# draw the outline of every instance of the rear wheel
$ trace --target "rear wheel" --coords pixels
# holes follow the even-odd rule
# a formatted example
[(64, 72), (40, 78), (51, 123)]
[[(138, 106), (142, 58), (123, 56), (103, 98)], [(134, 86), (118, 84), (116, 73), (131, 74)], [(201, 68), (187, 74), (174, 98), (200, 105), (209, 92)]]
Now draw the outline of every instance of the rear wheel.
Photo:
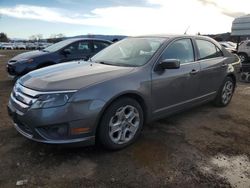
[(218, 92), (215, 100), (214, 103), (216, 106), (221, 107), (227, 106), (230, 102), (233, 95), (234, 90), (235, 86), (235, 83), (231, 77), (226, 77), (226, 78), (223, 83), (219, 91)]
[(142, 109), (139, 103), (135, 100), (131, 98), (120, 98), (109, 106), (107, 110), (105, 111), (100, 124), (98, 132), (98, 138), (100, 142), (105, 148), (115, 150), (123, 148), (129, 145), (134, 142), (139, 135), (141, 131), (143, 124), (144, 118)]

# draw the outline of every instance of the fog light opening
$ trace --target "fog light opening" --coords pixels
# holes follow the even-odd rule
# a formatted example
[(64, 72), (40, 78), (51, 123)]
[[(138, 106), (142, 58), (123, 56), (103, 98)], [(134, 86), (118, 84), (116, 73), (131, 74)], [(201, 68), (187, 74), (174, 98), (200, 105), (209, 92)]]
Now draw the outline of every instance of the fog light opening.
[(50, 126), (47, 127), (39, 128), (39, 130), (38, 130), (43, 136), (44, 137), (47, 139), (54, 139), (58, 140), (66, 138), (69, 136), (69, 132), (68, 125), (66, 124), (62, 124), (58, 125)]
[(72, 135), (81, 134), (89, 132), (90, 128), (85, 128), (82, 127), (78, 128), (71, 128), (71, 133)]

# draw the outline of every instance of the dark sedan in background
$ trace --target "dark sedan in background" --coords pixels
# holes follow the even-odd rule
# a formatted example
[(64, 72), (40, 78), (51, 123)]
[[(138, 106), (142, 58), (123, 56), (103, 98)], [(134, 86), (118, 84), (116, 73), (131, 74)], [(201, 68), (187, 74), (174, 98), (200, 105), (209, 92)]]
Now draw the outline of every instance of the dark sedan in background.
[(81, 142), (92, 144), (97, 140), (105, 147), (111, 149), (120, 149), (132, 143), (139, 135), (144, 123), (204, 103), (212, 101), (217, 106), (227, 106), (232, 98), (236, 83), (236, 78), (235, 74), (240, 64), (240, 59), (223, 48), (215, 41), (207, 37), (182, 35), (184, 36), (149, 36), (128, 38), (118, 42), (106, 48), (97, 54), (87, 62), (73, 62), (56, 65), (34, 71), (20, 78), (15, 85), (8, 104), (9, 113), (13, 119), (15, 127), (21, 134), (30, 139), (41, 142), (57, 144)]
[(98, 52), (110, 45), (112, 42), (106, 40), (94, 39), (74, 38), (76, 39), (68, 39), (54, 44), (42, 50), (31, 51), (20, 54), (9, 60), (7, 64), (7, 71), (10, 76), (15, 78), (23, 75), (33, 70), (52, 65), (64, 62), (75, 60), (87, 60)]

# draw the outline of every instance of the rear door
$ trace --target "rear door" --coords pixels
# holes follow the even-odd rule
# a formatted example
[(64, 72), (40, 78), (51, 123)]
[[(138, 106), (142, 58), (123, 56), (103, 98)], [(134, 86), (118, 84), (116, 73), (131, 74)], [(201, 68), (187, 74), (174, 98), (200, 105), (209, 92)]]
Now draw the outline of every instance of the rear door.
[(99, 52), (110, 45), (110, 43), (104, 41), (94, 40), (93, 43), (93, 52), (92, 56)]
[(84, 60), (88, 60), (92, 55), (92, 45), (93, 41), (91, 40), (87, 40), (83, 41), (79, 41), (76, 52), (78, 58)]
[(200, 65), (195, 60), (194, 50), (192, 40), (188, 38), (183, 39), (179, 39), (172, 42), (165, 50), (162, 54), (160, 58), (158, 64), (161, 60), (168, 59), (176, 59), (180, 60), (181, 64), (179, 69), (167, 69), (163, 71), (158, 71), (154, 70), (152, 74), (152, 104), (153, 112), (156, 116), (158, 115), (162, 115), (176, 111), (182, 108), (197, 97), (199, 95), (198, 91), (199, 81), (198, 77), (200, 69)]
[(211, 94), (211, 95), (217, 91), (222, 83), (226, 73), (228, 64), (227, 66), (226, 59), (228, 59), (224, 57), (222, 52), (215, 44), (210, 41), (203, 39), (195, 39), (197, 47), (199, 62), (201, 67), (201, 71), (199, 75), (200, 82), (200, 86), (199, 90), (200, 96), (204, 95), (208, 95)]

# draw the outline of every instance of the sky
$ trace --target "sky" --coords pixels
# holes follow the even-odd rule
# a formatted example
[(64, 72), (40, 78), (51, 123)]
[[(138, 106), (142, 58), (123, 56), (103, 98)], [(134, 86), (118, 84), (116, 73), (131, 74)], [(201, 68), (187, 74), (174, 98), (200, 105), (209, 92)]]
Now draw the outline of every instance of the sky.
[(157, 34), (183, 34), (187, 29), (187, 34), (215, 34), (219, 33), (230, 32), (233, 19), (250, 13), (250, 0), (155, 0), (0, 0), (0, 32), (5, 32), (11, 38), (23, 38), (28, 39), (31, 35), (42, 34), (43, 38), (47, 38), (54, 34), (62, 33), (66, 36), (71, 36), (87, 34), (128, 35), (132, 36), (136, 35)]

